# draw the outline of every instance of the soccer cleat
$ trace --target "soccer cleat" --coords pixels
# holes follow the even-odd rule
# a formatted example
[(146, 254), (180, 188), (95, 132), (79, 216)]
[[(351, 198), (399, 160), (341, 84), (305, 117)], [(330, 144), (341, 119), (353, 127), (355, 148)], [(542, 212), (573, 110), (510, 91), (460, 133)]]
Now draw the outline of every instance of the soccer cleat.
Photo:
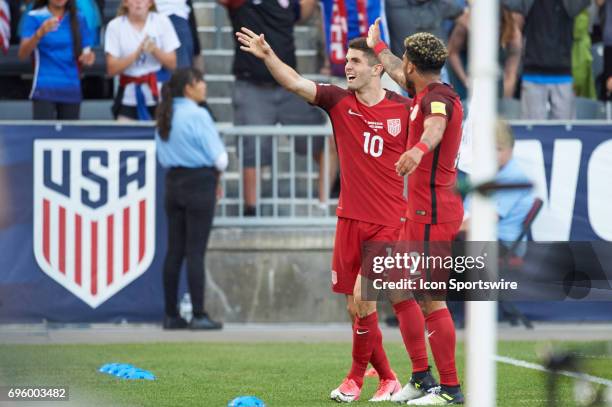
[(374, 395), (369, 401), (372, 402), (390, 401), (393, 395), (398, 392), (402, 389), (401, 385), (399, 381), (395, 379), (389, 379), (387, 380), (381, 380), (377, 389)]
[(357, 401), (360, 396), (361, 390), (354, 380), (347, 378), (346, 377), (339, 387), (333, 390), (330, 395), (330, 398), (338, 402), (342, 402), (349, 403), (353, 401)]
[(455, 393), (450, 393), (444, 390), (439, 386), (429, 389), (427, 394), (420, 398), (411, 400), (406, 404), (411, 405), (430, 406), (443, 405), (460, 404), (464, 404), (464, 397), (460, 390)]
[(426, 395), (428, 390), (437, 386), (439, 386), (431, 374), (429, 369), (426, 374), (423, 378), (418, 380), (411, 378), (409, 382), (404, 386), (402, 390), (396, 393), (391, 397), (391, 401), (398, 402), (406, 402), (415, 399), (420, 398)]

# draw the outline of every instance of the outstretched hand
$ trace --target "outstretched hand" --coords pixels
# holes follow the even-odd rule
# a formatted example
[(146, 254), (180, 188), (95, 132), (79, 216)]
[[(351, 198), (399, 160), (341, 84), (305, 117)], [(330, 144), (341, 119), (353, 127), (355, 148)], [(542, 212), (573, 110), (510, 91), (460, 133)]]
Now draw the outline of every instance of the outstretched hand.
[(399, 160), (395, 163), (396, 169), (396, 173), (400, 176), (409, 175), (413, 173), (416, 169), (420, 162), (422, 158), (424, 153), (419, 149), (414, 147), (409, 150), (405, 152), (401, 155)]
[(375, 20), (375, 22), (369, 27), (367, 39), (367, 43), (368, 47), (373, 48), (381, 41), (380, 24), (380, 17)]
[(240, 48), (242, 50), (250, 53), (258, 58), (262, 59), (269, 55), (272, 51), (270, 45), (265, 41), (264, 34), (257, 35), (252, 31), (247, 28), (242, 27), (240, 32), (236, 32), (237, 39), (241, 45)]

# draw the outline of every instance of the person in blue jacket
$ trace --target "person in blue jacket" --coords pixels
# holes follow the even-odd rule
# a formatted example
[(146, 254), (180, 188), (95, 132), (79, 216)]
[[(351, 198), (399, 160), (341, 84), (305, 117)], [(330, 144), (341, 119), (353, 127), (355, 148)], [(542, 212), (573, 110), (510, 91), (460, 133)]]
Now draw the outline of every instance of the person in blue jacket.
[(25, 15), (22, 25), (22, 38), (18, 53), (19, 59), (26, 59), (34, 53), (33, 61), (35, 66), (33, 83), (30, 97), (33, 102), (33, 120), (79, 120), (80, 106), (82, 95), (80, 80), (81, 67), (91, 66), (95, 61), (95, 55), (91, 50), (93, 39), (84, 16), (76, 10), (76, 0), (36, 0), (32, 10)]
[[(156, 113), (157, 119), (156, 141), (158, 160), (163, 167), (168, 168), (165, 183), (165, 199), (164, 203), (168, 225), (168, 244), (163, 271), (165, 307), (164, 329), (181, 329), (189, 327), (193, 329), (220, 329), (222, 324), (211, 319), (204, 309), (205, 274), (204, 259), (216, 204), (218, 178), (228, 165), (228, 155), (208, 111), (198, 105), (206, 100), (206, 85), (201, 72), (194, 68), (179, 68), (162, 87), (162, 97)], [(184, 259), (186, 260), (188, 285), (192, 303), (193, 317), (189, 325), (179, 315), (177, 303), (180, 270)]]

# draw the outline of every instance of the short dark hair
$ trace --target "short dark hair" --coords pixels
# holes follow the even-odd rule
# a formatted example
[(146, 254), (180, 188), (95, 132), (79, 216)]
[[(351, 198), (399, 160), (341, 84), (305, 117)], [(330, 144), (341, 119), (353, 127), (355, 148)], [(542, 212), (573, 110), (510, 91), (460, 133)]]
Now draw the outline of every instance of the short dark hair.
[(448, 54), (446, 47), (440, 39), (429, 33), (422, 32), (411, 35), (404, 40), (405, 52), (408, 59), (416, 66), (417, 70), (423, 73), (440, 73), (440, 72), (446, 61)]
[(367, 45), (367, 41), (365, 37), (358, 37), (351, 40), (348, 44), (348, 48), (358, 50), (364, 52), (369, 61), (370, 65), (375, 65), (380, 63), (377, 58), (374, 50)]

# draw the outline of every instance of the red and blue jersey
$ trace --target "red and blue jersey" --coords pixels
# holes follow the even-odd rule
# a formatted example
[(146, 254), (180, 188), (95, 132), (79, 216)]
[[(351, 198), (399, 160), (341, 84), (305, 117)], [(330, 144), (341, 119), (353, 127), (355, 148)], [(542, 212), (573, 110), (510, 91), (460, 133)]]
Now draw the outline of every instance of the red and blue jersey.
[[(79, 103), (82, 98), (78, 64), (73, 49), (73, 41), (70, 24), (70, 13), (65, 13), (55, 31), (51, 31), (41, 38), (34, 53), (34, 61), (35, 67), (33, 84), (30, 99), (45, 100), (66, 103)], [(22, 38), (31, 38), (44, 22), (53, 16), (46, 6), (38, 9), (32, 10), (25, 15), (22, 27)], [(92, 46), (93, 38), (83, 15), (79, 12), (77, 16), (80, 30), (82, 48)]]

